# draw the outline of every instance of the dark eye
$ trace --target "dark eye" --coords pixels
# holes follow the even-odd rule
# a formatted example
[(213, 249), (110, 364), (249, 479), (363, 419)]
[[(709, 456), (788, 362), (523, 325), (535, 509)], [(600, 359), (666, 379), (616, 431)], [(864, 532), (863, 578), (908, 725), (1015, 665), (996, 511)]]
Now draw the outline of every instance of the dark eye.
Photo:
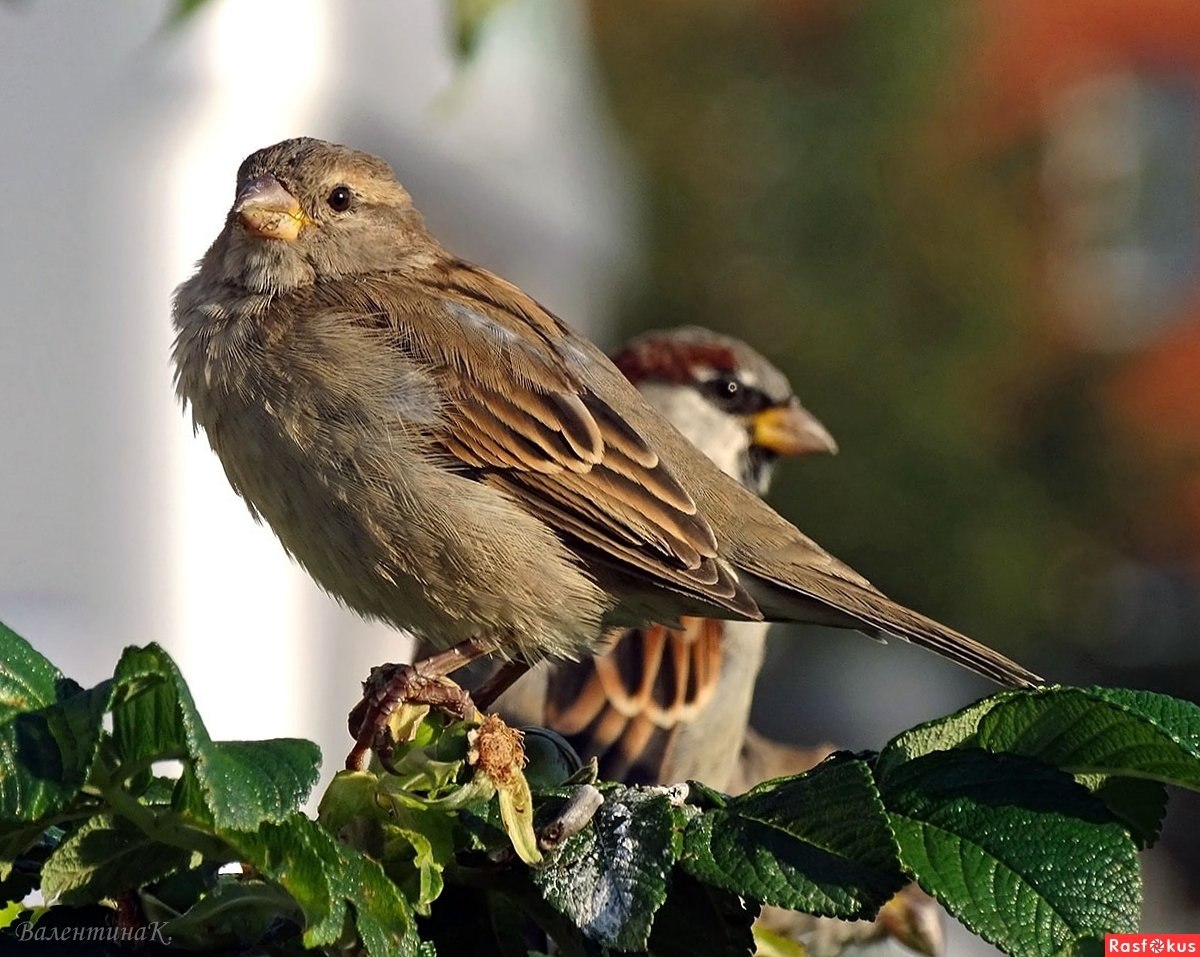
[(327, 203), (330, 208), (337, 212), (343, 212), (350, 208), (353, 198), (353, 194), (349, 187), (343, 185), (339, 185), (332, 190), (327, 199)]
[(748, 386), (731, 373), (725, 373), (708, 380), (701, 385), (702, 392), (712, 401), (727, 411), (736, 414), (748, 415), (760, 411), (770, 403), (767, 397), (758, 389)]

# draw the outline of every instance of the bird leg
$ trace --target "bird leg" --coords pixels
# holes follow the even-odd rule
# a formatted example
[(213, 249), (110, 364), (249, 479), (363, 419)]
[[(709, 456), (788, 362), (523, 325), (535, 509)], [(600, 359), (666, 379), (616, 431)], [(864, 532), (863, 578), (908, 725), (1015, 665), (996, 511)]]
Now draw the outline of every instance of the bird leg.
[(471, 717), (478, 712), (471, 695), (448, 678), (449, 674), (493, 650), (493, 645), (482, 643), (476, 639), (469, 639), (453, 647), (412, 664), (386, 664), (375, 667), (363, 685), (363, 698), (348, 716), (349, 729), (356, 742), (345, 763), (348, 770), (365, 770), (369, 754), (386, 727), (390, 717), (401, 704), (428, 705), (459, 718)]
[(505, 662), (485, 681), (479, 686), (471, 696), (476, 706), (481, 710), (486, 710), (506, 691), (518, 680), (530, 670), (530, 664), (520, 660), (511, 660)]

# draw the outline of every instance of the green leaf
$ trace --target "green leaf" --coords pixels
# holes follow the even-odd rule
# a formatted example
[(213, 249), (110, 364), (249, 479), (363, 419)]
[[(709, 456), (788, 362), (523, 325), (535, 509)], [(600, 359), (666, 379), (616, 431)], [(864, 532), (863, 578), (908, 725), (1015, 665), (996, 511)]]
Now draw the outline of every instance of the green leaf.
[(672, 875), (666, 900), (655, 916), (648, 949), (656, 957), (693, 957), (699, 953), (709, 957), (742, 957), (755, 951), (752, 929), (758, 910), (757, 905), (745, 903), (739, 896), (701, 882), (677, 869)]
[(681, 847), (682, 811), (672, 806), (663, 788), (627, 788), (619, 786), (609, 792), (588, 826), (566, 842), (549, 864), (530, 872), (546, 901), (576, 924), (590, 939), (607, 948), (625, 951), (642, 951), (646, 946), (655, 914), (667, 895), (668, 878)]
[(687, 783), (688, 791), (687, 801), (689, 805), (704, 810), (724, 808), (731, 799), (730, 796), (716, 790), (700, 782), (690, 779)]
[(973, 932), (1017, 957), (1056, 953), (1090, 936), (1137, 929), (1140, 909), (1140, 879), (1135, 848), (1125, 830), (1113, 820), (1103, 803), (1067, 774), (1032, 760), (971, 749), (926, 754), (880, 775), (880, 790), (900, 845), (903, 862), (920, 884)]
[(204, 807), (218, 829), (250, 829), (265, 821), (279, 821), (289, 816), (308, 795), (319, 774), (320, 752), (314, 743), (301, 739), (213, 742), (203, 724), (192, 697), (175, 664), (161, 648), (153, 644), (143, 648), (127, 648), (115, 672), (118, 680), (141, 682), (143, 691), (113, 706), (113, 737), (119, 758), (130, 768), (141, 771), (155, 761), (175, 758), (189, 762)]
[(87, 821), (65, 839), (43, 865), (41, 889), (47, 899), (73, 906), (94, 903), (152, 882), (176, 871), (187, 869), (199, 863), (199, 855), (152, 839), (125, 819), (102, 814)]
[(379, 861), (388, 875), (402, 890), (417, 912), (427, 917), (431, 903), (440, 896), (443, 888), (443, 870), (454, 858), (454, 819), (450, 814), (405, 799), (394, 791), (394, 783), (390, 776), (381, 779), (372, 773), (344, 771), (336, 775), (320, 801), (319, 818), (321, 825), (338, 839)]
[(1014, 695), (989, 711), (979, 722), (977, 745), (985, 749), (1026, 755), (1073, 773), (1094, 773), (1140, 777), (1200, 790), (1200, 705), (1149, 692), (1097, 687), (1088, 689), (1054, 688)]
[(341, 941), (354, 929), (369, 953), (378, 957), (411, 957), (419, 953), (413, 910), (376, 862), (352, 848), (339, 843), (314, 821), (298, 813), (279, 823), (266, 823), (253, 832), (230, 832), (224, 836), (238, 856), (287, 891), (299, 906), (305, 922), (304, 944), (309, 947), (326, 947)]
[(4, 906), (0, 907), (0, 931), (12, 925), (22, 913), (26, 911), (25, 905), (19, 900), (9, 902)]
[(22, 638), (0, 621), (0, 723), (7, 723), (20, 713), (36, 710), (56, 700), (57, 685), (62, 678), (61, 672)]
[(1165, 816), (1168, 797), (1166, 788), (1161, 782), (1139, 778), (1083, 774), (1076, 774), (1076, 779), (1102, 801), (1116, 819), (1124, 824), (1139, 848), (1143, 850), (1153, 845), (1159, 836)]
[(1049, 687), (1032, 691), (1000, 693), (950, 716), (927, 723), (898, 736), (883, 750), (876, 767), (880, 775), (922, 754), (957, 747), (978, 747), (993, 752), (1023, 755), (1070, 772), (1100, 796), (1144, 848), (1157, 840), (1167, 799), (1159, 781), (1200, 790), (1200, 706), (1151, 692), (1106, 688)]
[(171, 940), (174, 946), (187, 950), (212, 950), (218, 947), (249, 947), (259, 942), (283, 920), (292, 920), (298, 925), (302, 917), (292, 898), (277, 886), (259, 880), (230, 878), (222, 880), (214, 890), (181, 915), (165, 922), (162, 928), (162, 935)]
[(86, 691), (68, 679), (19, 636), (0, 623), (0, 823), (26, 824), (44, 821), (74, 804), (95, 760), (102, 730), (103, 717), (111, 692), (111, 682)]
[(682, 867), (702, 881), (754, 900), (819, 915), (855, 919), (871, 916), (903, 885), (899, 857), (887, 815), (877, 793), (870, 767), (861, 760), (841, 753), (802, 775), (767, 782), (692, 820), (687, 829)]
[(1022, 692), (1006, 691), (991, 696), (973, 704), (951, 715), (930, 720), (905, 731), (893, 738), (884, 748), (876, 760), (876, 776), (880, 778), (906, 763), (926, 754), (972, 744), (980, 722), (992, 709)]
[(955, 714), (925, 723), (898, 736), (881, 753), (877, 766), (878, 773), (885, 776), (892, 767), (934, 751), (966, 746), (1030, 757), (1072, 773), (1136, 776), (1200, 790), (1200, 705), (1151, 692), (1099, 687), (1085, 689), (1056, 686), (1027, 691), (1010, 691), (991, 696)]
[(301, 739), (273, 739), (260, 741), (230, 741), (211, 744), (200, 752), (196, 765), (196, 776), (207, 793), (216, 824), (221, 828), (243, 828), (256, 826), (262, 821), (278, 821), (297, 809), (309, 794), (319, 775), (320, 751), (314, 743)]

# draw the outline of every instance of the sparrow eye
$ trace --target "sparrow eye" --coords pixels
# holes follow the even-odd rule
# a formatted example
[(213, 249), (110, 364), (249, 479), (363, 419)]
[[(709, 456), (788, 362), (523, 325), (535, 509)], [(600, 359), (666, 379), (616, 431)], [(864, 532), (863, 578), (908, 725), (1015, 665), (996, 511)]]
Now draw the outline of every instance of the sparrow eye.
[(701, 391), (712, 401), (728, 412), (741, 415), (748, 415), (760, 411), (769, 404), (768, 398), (758, 389), (748, 386), (732, 374), (726, 373), (705, 381), (701, 386)]
[(353, 194), (349, 187), (343, 185), (339, 185), (332, 190), (327, 199), (328, 206), (336, 212), (343, 212), (350, 208), (353, 198)]

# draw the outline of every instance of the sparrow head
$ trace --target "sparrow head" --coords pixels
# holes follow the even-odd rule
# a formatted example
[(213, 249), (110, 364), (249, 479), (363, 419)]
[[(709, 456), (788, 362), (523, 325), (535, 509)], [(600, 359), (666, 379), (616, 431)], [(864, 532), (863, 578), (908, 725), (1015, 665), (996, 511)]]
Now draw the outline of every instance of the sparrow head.
[(235, 199), (214, 252), (220, 257), (223, 275), (257, 292), (281, 292), (321, 279), (403, 268), (434, 246), (412, 201), (386, 162), (370, 154), (311, 138), (294, 138), (257, 151), (245, 159), (238, 170)]
[(819, 420), (801, 405), (785, 376), (762, 356), (740, 340), (694, 326), (649, 332), (630, 341), (612, 360), (658, 411), (729, 475), (760, 495), (766, 492), (776, 458), (820, 452), (835, 453), (838, 445)]

